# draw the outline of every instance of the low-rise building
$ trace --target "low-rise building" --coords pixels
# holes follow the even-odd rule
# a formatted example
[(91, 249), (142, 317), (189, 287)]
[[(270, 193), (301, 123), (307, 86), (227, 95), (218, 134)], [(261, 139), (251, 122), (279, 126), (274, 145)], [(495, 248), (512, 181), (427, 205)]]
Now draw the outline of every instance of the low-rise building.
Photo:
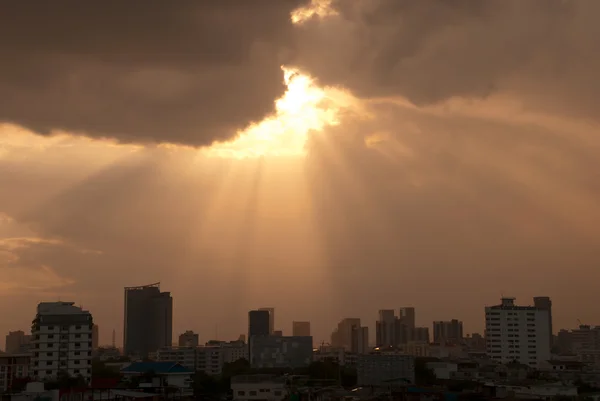
[(437, 379), (441, 379), (448, 380), (452, 378), (457, 374), (458, 370), (458, 365), (457, 363), (442, 361), (437, 361), (431, 362), (426, 363), (426, 367), (432, 371)]
[(312, 337), (296, 336), (255, 336), (250, 339), (251, 359), (251, 366), (257, 368), (297, 368), (309, 366), (313, 359)]
[(221, 374), (224, 364), (234, 362), (240, 359), (248, 359), (248, 348), (246, 344), (242, 342), (219, 342), (213, 341), (204, 346), (194, 347), (165, 347), (158, 350), (155, 356), (155, 360), (165, 362), (171, 361), (176, 362), (191, 370), (198, 371), (202, 371), (210, 375), (217, 375)]
[(372, 352), (374, 353), (358, 355), (357, 364), (357, 379), (359, 386), (382, 386), (394, 384), (405, 384), (414, 383), (415, 379), (415, 373), (414, 356), (396, 352)]
[(31, 356), (28, 354), (0, 354), (0, 392), (9, 391), (16, 380), (26, 378), (29, 376), (29, 368), (31, 360)]
[(248, 375), (234, 376), (231, 380), (231, 384), (232, 396), (234, 401), (280, 401), (285, 399), (288, 395), (288, 391), (285, 377), (270, 375), (256, 374), (258, 375)]
[(178, 363), (170, 362), (135, 362), (120, 370), (126, 379), (130, 380), (135, 377), (143, 378), (140, 382), (140, 387), (152, 387), (159, 388), (170, 387), (176, 389), (180, 394), (189, 395), (192, 391), (192, 379), (193, 371), (184, 367)]

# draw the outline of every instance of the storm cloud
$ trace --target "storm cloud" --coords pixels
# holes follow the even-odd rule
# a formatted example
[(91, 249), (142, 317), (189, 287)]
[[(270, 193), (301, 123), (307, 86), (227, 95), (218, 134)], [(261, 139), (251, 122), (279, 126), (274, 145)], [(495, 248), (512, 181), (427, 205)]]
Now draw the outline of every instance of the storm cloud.
[(42, 4), (26, 1), (5, 1), (0, 7), (0, 121), (15, 123), (43, 134), (58, 130), (80, 133), (94, 137), (112, 137), (124, 142), (166, 142), (209, 146), (213, 141), (229, 139), (235, 136), (237, 130), (262, 119), (274, 110), (274, 102), (285, 90), (281, 66), (292, 43), (290, 12), (306, 2), (302, 0), (238, 0), (165, 2), (160, 0), (83, 2), (68, 0), (59, 3)]

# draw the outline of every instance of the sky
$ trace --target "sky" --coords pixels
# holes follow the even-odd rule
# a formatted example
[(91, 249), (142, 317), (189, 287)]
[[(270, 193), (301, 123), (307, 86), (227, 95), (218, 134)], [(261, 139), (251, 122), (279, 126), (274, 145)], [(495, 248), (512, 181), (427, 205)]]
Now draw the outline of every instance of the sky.
[(595, 0), (414, 1), (380, 0), (239, 0), (163, 2), (109, 0), (92, 4), (63, 0), (53, 6), (16, 1), (4, 3), (0, 19), (0, 314), (0, 332), (29, 328), (38, 301), (73, 301), (91, 311), (100, 329), (100, 343), (109, 344), (113, 328), (122, 343), (123, 287), (158, 282), (174, 296), (174, 335), (192, 328), (202, 339), (235, 339), (247, 330), (247, 310), (275, 306), (276, 328), (290, 334), (292, 320), (311, 320), (314, 339), (326, 342), (339, 319), (360, 316), (373, 337), (377, 310), (415, 306), (417, 324), (429, 326), (433, 320), (463, 319), (466, 332), (482, 332), (485, 305), (497, 304), (501, 296), (515, 296), (519, 304), (531, 304), (533, 296), (551, 296), (555, 328), (574, 328), (580, 322), (599, 325), (600, 308), (595, 297), (600, 270), (600, 80), (599, 24), (600, 3)]

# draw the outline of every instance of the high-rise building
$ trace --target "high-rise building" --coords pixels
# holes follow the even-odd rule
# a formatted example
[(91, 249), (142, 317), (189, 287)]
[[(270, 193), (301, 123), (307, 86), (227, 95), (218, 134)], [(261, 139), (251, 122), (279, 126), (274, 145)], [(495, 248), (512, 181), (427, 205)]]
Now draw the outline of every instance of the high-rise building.
[(550, 348), (553, 344), (553, 336), (552, 313), (552, 302), (550, 297), (544, 296), (533, 297), (535, 307), (541, 310), (547, 310), (549, 318), (548, 321), (548, 330), (550, 338)]
[(352, 330), (351, 343), (352, 341), (351, 352), (358, 354), (364, 354), (370, 352), (369, 341), (368, 327), (364, 327), (354, 326)]
[(460, 344), (463, 338), (463, 322), (453, 319), (449, 321), (433, 321), (433, 341), (436, 343), (441, 343)]
[(178, 344), (181, 347), (197, 347), (199, 344), (199, 336), (198, 334), (193, 332), (189, 330), (179, 335)]
[(412, 341), (418, 342), (429, 343), (430, 341), (429, 328), (427, 327), (417, 327), (413, 328)]
[(43, 302), (38, 305), (37, 313), (32, 325), (32, 331), (34, 350), (32, 357), (33, 375), (36, 379), (42, 380), (56, 378), (59, 371), (64, 371), (73, 377), (81, 376), (89, 383), (91, 378), (92, 342), (92, 333), (93, 321), (91, 313), (75, 306), (73, 302)]
[(346, 318), (339, 322), (336, 330), (332, 333), (331, 338), (331, 346), (343, 348), (349, 352), (352, 348), (352, 332), (354, 327), (361, 327), (361, 322), (360, 318)]
[(387, 347), (396, 345), (396, 336), (395, 332), (396, 326), (396, 319), (395, 312), (392, 308), (392, 310), (380, 310), (379, 313), (378, 319), (376, 322), (376, 345), (380, 347)]
[(264, 311), (268, 311), (269, 313), (269, 334), (273, 334), (275, 330), (274, 328), (275, 326), (275, 317), (274, 319), (275, 308), (271, 307), (262, 307), (264, 308), (259, 308), (259, 310)]
[(157, 351), (159, 348), (172, 345), (172, 320), (173, 300), (169, 292), (161, 292), (159, 283), (149, 285), (125, 288), (124, 323), (124, 355), (135, 355), (139, 357), (146, 357), (149, 353)]
[(99, 345), (99, 328), (97, 324), (94, 324), (92, 327), (92, 350), (94, 350), (98, 349)]
[(292, 335), (295, 336), (311, 336), (311, 329), (310, 322), (306, 321), (294, 321), (292, 324)]
[(254, 336), (267, 336), (271, 334), (270, 327), (270, 311), (262, 309), (264, 310), (253, 310), (249, 311), (248, 316), (248, 342)]
[(549, 311), (545, 309), (540, 309), (534, 306), (516, 306), (513, 298), (502, 298), (500, 305), (485, 307), (486, 325), (486, 352), (492, 360), (503, 364), (516, 361), (534, 368), (539, 368), (540, 364), (550, 359), (550, 337), (548, 333), (549, 329)]
[(400, 313), (399, 318), (402, 324), (403, 324), (407, 327), (409, 331), (411, 331), (415, 328), (416, 324), (416, 320), (415, 318), (416, 314), (415, 309), (414, 307), (404, 307), (400, 308)]
[(31, 335), (26, 335), (23, 331), (19, 330), (17, 331), (11, 331), (6, 337), (5, 348), (5, 352), (10, 354), (14, 354), (23, 352), (27, 352), (31, 341)]

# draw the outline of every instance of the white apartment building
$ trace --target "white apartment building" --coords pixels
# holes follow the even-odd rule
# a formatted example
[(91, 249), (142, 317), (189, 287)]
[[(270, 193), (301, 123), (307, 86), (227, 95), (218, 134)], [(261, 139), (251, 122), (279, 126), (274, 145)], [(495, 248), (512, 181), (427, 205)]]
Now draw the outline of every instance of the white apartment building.
[(205, 346), (191, 347), (163, 347), (156, 352), (156, 360), (163, 362), (169, 361), (178, 363), (187, 368), (198, 371), (202, 371), (210, 375), (217, 375), (221, 374), (224, 364), (234, 362), (240, 359), (244, 359), (248, 360), (248, 346), (243, 342), (215, 342)]
[(533, 306), (516, 306), (513, 298), (502, 298), (501, 304), (485, 308), (486, 320), (486, 353), (491, 359), (500, 363), (507, 363), (515, 361), (537, 368), (546, 361), (550, 359), (549, 326), (549, 311), (545, 309), (540, 309)]
[(92, 338), (93, 319), (91, 313), (78, 307), (72, 302), (43, 302), (38, 305), (36, 317), (32, 325), (32, 343), (33, 347), (31, 360), (33, 376), (40, 380), (44, 380), (57, 377), (59, 372), (64, 372), (74, 377), (79, 375), (89, 382), (91, 378)]

